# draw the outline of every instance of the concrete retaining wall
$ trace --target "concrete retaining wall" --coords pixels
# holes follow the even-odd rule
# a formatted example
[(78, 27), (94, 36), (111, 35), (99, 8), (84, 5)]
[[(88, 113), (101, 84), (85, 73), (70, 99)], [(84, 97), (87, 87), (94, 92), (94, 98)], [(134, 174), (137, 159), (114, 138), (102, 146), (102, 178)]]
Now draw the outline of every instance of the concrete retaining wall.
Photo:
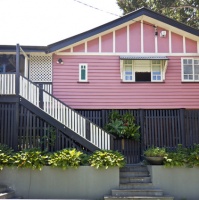
[(151, 175), (152, 181), (154, 185), (155, 186), (160, 188), (164, 190), (164, 192), (171, 195), (175, 197), (175, 200), (198, 200), (199, 198), (199, 167), (190, 168), (182, 167), (166, 168), (162, 166), (149, 165), (148, 168)]
[(95, 169), (89, 166), (83, 166), (76, 169), (69, 169), (65, 170), (49, 167), (45, 167), (41, 170), (43, 171), (27, 169), (5, 168), (0, 172), (0, 184), (5, 184), (15, 190), (17, 195), (24, 198), (33, 199), (63, 199), (102, 199), (105, 194), (110, 194), (112, 188), (119, 188), (119, 168), (101, 169)]

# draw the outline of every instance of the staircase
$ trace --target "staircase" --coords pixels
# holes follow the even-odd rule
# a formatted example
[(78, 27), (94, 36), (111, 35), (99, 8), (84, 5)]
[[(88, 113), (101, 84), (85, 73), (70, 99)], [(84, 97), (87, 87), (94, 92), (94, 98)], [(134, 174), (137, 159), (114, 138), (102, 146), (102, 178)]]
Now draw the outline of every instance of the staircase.
[(106, 196), (105, 195), (104, 200), (128, 199), (129, 200), (148, 200), (146, 199), (155, 200), (173, 200), (174, 198), (170, 196), (166, 196), (161, 189), (157, 188), (154, 187), (151, 181), (151, 178), (148, 171), (147, 166), (143, 165), (127, 165), (127, 166), (121, 169), (120, 170), (120, 184), (119, 189), (113, 189), (112, 191), (112, 195), (110, 196)]
[[(74, 110), (51, 94), (46, 91), (35, 84), (28, 79), (20, 75), (19, 77), (14, 74), (0, 74), (0, 93), (1, 97), (6, 103), (8, 97), (13, 97), (17, 103), (19, 100), (19, 105), (24, 107), (49, 124), (53, 126), (56, 130), (62, 134), (60, 137), (67, 137), (72, 140), (81, 145), (82, 149), (92, 152), (101, 149), (108, 150), (112, 149), (112, 142), (115, 137), (104, 130), (100, 127), (93, 123), (89, 120), (82, 116)], [(59, 143), (64, 143), (64, 141), (60, 141)], [(64, 148), (68, 148), (66, 145)]]
[(5, 185), (0, 185), (0, 199), (11, 199), (15, 198), (15, 192), (9, 188)]

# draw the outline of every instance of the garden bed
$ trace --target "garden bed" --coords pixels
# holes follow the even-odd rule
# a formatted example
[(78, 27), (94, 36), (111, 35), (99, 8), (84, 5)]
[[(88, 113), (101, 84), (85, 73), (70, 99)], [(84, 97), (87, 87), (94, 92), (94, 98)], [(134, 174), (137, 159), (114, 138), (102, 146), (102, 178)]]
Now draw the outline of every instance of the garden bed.
[(179, 167), (167, 168), (164, 166), (148, 165), (148, 168), (151, 176), (152, 182), (155, 187), (163, 189), (165, 193), (167, 193), (175, 197), (175, 200), (180, 200), (184, 199), (189, 200), (198, 200), (199, 198), (199, 167), (187, 168), (189, 167)]
[(77, 169), (70, 168), (65, 170), (58, 168), (53, 168), (45, 165), (41, 171), (37, 170), (27, 169), (18, 169), (15, 167), (5, 167), (0, 173), (0, 184), (5, 184), (7, 185), (16, 191), (16, 195), (24, 198), (31, 199), (95, 199), (102, 199), (105, 194), (110, 194), (112, 188), (119, 188), (119, 168), (115, 167), (106, 169), (96, 169), (92, 167), (88, 166), (81, 166)]

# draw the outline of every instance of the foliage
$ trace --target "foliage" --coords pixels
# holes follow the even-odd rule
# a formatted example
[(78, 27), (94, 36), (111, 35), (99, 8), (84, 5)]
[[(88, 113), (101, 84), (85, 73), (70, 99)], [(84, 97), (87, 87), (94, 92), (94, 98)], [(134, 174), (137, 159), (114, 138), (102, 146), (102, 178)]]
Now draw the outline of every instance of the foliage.
[(98, 169), (99, 168), (103, 168), (104, 166), (107, 170), (108, 167), (123, 167), (125, 164), (124, 156), (118, 152), (116, 151), (107, 150), (103, 150), (101, 151), (97, 151), (93, 153), (90, 157), (88, 161), (89, 161), (90, 165)]
[(148, 148), (148, 149), (144, 151), (144, 155), (150, 157), (162, 157), (166, 156), (166, 149), (165, 148), (155, 147), (150, 147), (152, 148)]
[(8, 155), (11, 155), (13, 153), (13, 149), (12, 149), (6, 145), (4, 144), (0, 144), (0, 150)]
[(186, 24), (195, 28), (199, 28), (199, 0), (117, 0), (117, 3), (121, 10), (123, 10), (123, 13), (126, 14), (130, 12), (138, 9), (142, 7), (145, 7), (153, 10), (154, 11), (164, 15), (178, 21)]
[(46, 145), (45, 146), (45, 150), (48, 151), (49, 149), (54, 147), (57, 137), (56, 133), (56, 129), (53, 127), (49, 127), (46, 131), (46, 135), (42, 137), (41, 145), (42, 144)]
[(199, 166), (199, 144), (195, 144), (193, 148), (185, 148), (180, 143), (175, 151), (168, 152), (167, 156), (165, 157), (166, 161), (165, 162), (165, 166), (170, 167), (176, 167), (185, 166), (190, 167)]
[(109, 121), (105, 127), (105, 130), (119, 138), (134, 139), (134, 140), (139, 141), (140, 135), (139, 130), (140, 126), (139, 126), (135, 123), (135, 119), (133, 115), (129, 113), (123, 114), (125, 115), (121, 115), (116, 111), (114, 111), (110, 113), (109, 117)]
[(10, 161), (12, 164), (12, 165), (17, 167), (18, 168), (26, 168), (37, 169), (41, 170), (44, 165), (46, 165), (48, 159), (48, 155), (47, 155), (43, 152), (41, 150), (34, 148), (36, 149), (30, 149), (21, 151), (16, 153), (11, 157), (10, 156)]
[(9, 160), (11, 155), (13, 151), (13, 150), (6, 145), (4, 144), (0, 144), (0, 170), (2, 170), (4, 166), (9, 165)]
[(80, 166), (81, 160), (81, 156), (83, 153), (74, 149), (63, 149), (63, 150), (53, 153), (50, 156), (48, 162), (49, 165), (55, 167), (59, 167), (63, 169), (68, 169), (66, 168), (72, 167), (76, 168)]
[(88, 165), (89, 164), (89, 160), (88, 162), (90, 155), (84, 153), (80, 155), (81, 159), (80, 165), (82, 166), (83, 165)]
[(13, 153), (13, 150), (9, 148), (5, 145), (0, 145), (0, 169), (2, 170), (4, 166), (15, 166), (18, 168), (26, 168), (37, 169), (41, 170), (43, 166), (48, 165), (54, 167), (59, 167), (63, 169), (66, 169), (70, 167), (76, 168), (82, 165), (89, 165), (93, 166), (97, 168), (102, 167), (106, 168), (115, 166), (122, 167), (125, 163), (123, 155), (116, 151), (110, 151), (101, 150), (97, 151), (90, 155), (85, 154), (82, 152), (75, 149), (64, 149), (50, 154), (37, 148), (29, 149)]

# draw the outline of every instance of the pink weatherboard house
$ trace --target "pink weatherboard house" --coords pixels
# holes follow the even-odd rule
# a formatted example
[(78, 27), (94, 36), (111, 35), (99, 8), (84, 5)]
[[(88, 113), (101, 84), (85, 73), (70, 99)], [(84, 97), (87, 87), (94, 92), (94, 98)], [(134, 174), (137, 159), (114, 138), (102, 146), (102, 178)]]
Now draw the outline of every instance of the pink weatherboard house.
[[(11, 119), (12, 114), (7, 114), (9, 123), (2, 122), (4, 129), (14, 123), (19, 132), (18, 136), (22, 139), (20, 145), (16, 142), (16, 135), (11, 142), (14, 148), (29, 146), (38, 146), (39, 142), (28, 137), (21, 137), (27, 134), (38, 136), (43, 132), (37, 127), (51, 126), (55, 127), (60, 140), (55, 144), (57, 149), (73, 146), (83, 147), (90, 151), (98, 149), (112, 149), (125, 150), (115, 146), (113, 136), (102, 129), (108, 121), (108, 115), (112, 109), (116, 109), (121, 113), (131, 112), (140, 126), (141, 140), (133, 151), (135, 154), (129, 156), (129, 163), (139, 162), (143, 150), (149, 145), (175, 147), (179, 143), (188, 146), (199, 142), (198, 129), (199, 113), (199, 30), (190, 27), (145, 8), (142, 8), (101, 26), (47, 46), (16, 46), (0, 45), (0, 92), (1, 98), (0, 105), (4, 111), (0, 111), (1, 116), (12, 110), (20, 110), (17, 121), (15, 116)], [(2, 142), (9, 144), (9, 139), (2, 137)], [(28, 125), (30, 133), (22, 132)], [(23, 119), (31, 120), (24, 124)], [(128, 149), (133, 148), (130, 143)], [(9, 130), (11, 136), (13, 130)]]

